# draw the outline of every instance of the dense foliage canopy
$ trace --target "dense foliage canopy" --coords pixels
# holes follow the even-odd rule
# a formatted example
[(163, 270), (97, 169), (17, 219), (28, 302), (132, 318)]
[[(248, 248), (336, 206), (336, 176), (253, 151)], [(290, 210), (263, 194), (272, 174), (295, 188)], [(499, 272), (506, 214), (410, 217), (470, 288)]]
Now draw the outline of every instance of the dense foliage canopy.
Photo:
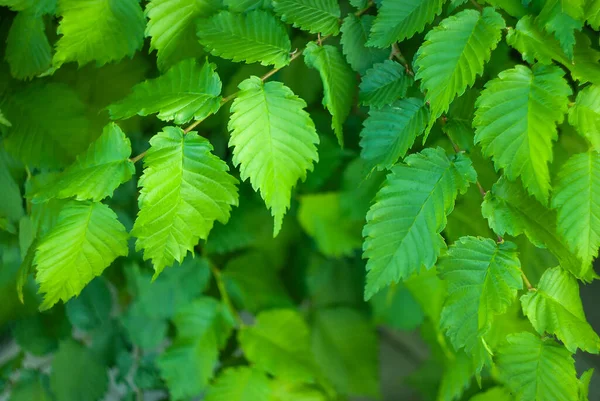
[[(593, 267), (600, 244), (600, 0), (53, 0), (0, 0), (0, 115), (0, 399), (14, 401), (182, 400), (231, 401), (334, 401), (367, 399), (454, 401), (586, 401), (593, 370), (575, 369), (575, 353), (599, 354), (600, 338), (586, 318), (579, 287), (598, 278)], [(381, 341), (417, 332), (428, 349), (406, 381), (413, 392), (391, 393), (382, 384)]]

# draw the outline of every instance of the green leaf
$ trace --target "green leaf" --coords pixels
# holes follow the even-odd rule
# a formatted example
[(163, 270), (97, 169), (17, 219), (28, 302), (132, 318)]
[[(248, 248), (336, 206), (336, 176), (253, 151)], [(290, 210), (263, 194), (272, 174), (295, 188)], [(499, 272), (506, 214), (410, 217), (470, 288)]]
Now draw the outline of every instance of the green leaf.
[(112, 61), (117, 61), (127, 57), (132, 57), (134, 53), (142, 47), (146, 20), (138, 0), (101, 0), (83, 3), (79, 0), (60, 0), (59, 6), (60, 22), (57, 33), (62, 34), (56, 45), (56, 53), (53, 60), (54, 65), (59, 66), (66, 62), (75, 61), (81, 66), (92, 61), (101, 66)]
[(75, 92), (63, 84), (50, 83), (44, 84), (39, 82), (13, 94), (7, 102), (3, 103), (3, 110), (6, 114), (6, 118), (12, 123), (4, 142), (6, 149), (30, 167), (43, 167), (48, 168), (64, 166), (74, 160), (76, 155), (84, 151), (89, 146), (89, 122), (85, 115), (87, 109)]
[(597, 256), (600, 245), (600, 228), (597, 223), (600, 218), (600, 154), (593, 150), (572, 156), (562, 166), (558, 174), (552, 199), (552, 207), (557, 210), (557, 226), (559, 234), (564, 238), (570, 250), (583, 260), (584, 265), (590, 265)]
[(131, 234), (137, 238), (136, 250), (144, 249), (144, 259), (151, 259), (155, 270), (155, 277), (166, 267), (171, 266), (175, 261), (182, 262), (187, 253), (191, 252), (200, 239), (206, 239), (216, 219), (225, 224), (230, 216), (231, 207), (238, 205), (237, 180), (227, 173), (228, 165), (210, 152), (213, 148), (209, 141), (193, 131), (186, 134), (178, 127), (164, 127), (163, 132), (156, 134), (150, 141), (150, 148), (144, 159), (144, 173), (138, 182), (141, 188), (139, 200), (140, 210)]
[(236, 62), (243, 61), (247, 63), (259, 62), (263, 65), (274, 65), (277, 69), (289, 64), (290, 58), (291, 44), (284, 25), (271, 14), (262, 10), (255, 10), (244, 14), (238, 14), (227, 11), (222, 11), (207, 20), (201, 20), (197, 26), (197, 33), (200, 41), (211, 54)]
[(428, 148), (419, 153), (408, 156), (403, 163), (395, 166), (387, 176), (385, 184), (379, 191), (367, 215), (367, 223), (362, 231), (365, 241), (363, 245), (363, 257), (368, 258), (367, 267), (367, 282), (365, 290), (365, 299), (369, 299), (382, 288), (394, 282), (408, 278), (423, 267), (430, 270), (445, 245), (440, 233), (446, 225), (446, 217), (452, 210), (458, 193), (464, 193), (470, 184), (476, 180), (476, 174), (469, 159), (461, 153), (449, 158), (441, 148), (432, 149)]
[(398, 160), (403, 158), (414, 143), (415, 139), (425, 130), (429, 117), (429, 111), (422, 99), (414, 98), (404, 98), (380, 109), (370, 108), (369, 116), (364, 122), (364, 127), (360, 134), (361, 157), (370, 168), (376, 168), (380, 170), (390, 169)]
[(516, 401), (569, 401), (578, 399), (578, 383), (572, 354), (562, 346), (550, 339), (542, 339), (530, 333), (511, 334), (507, 338), (507, 343), (498, 351), (497, 364), (500, 378), (505, 385), (516, 397)]
[(271, 401), (326, 401), (330, 399), (322, 392), (315, 388), (315, 386), (299, 384), (292, 381), (275, 380), (271, 381), (272, 396)]
[(584, 13), (587, 22), (591, 27), (597, 31), (600, 30), (600, 0), (586, 0), (585, 3), (585, 9)]
[(581, 376), (579, 380), (580, 392), (580, 396), (579, 401), (589, 401), (589, 388), (592, 377), (594, 372), (594, 368), (589, 368), (591, 369), (586, 370)]
[(337, 308), (333, 309), (323, 309), (316, 312), (312, 321), (312, 345), (316, 361), (323, 372), (341, 393), (355, 396), (378, 397), (380, 393), (379, 370), (379, 350), (378, 337), (374, 327), (365, 317), (355, 310), (348, 308)]
[(371, 298), (370, 302), (375, 323), (380, 324), (384, 324), (394, 329), (404, 331), (412, 331), (419, 327), (424, 321), (424, 313), (422, 308), (408, 289), (404, 283), (398, 283), (384, 289), (379, 292)]
[(463, 351), (455, 355), (450, 354), (451, 356), (446, 363), (440, 385), (439, 386), (437, 399), (440, 401), (452, 401), (460, 398), (469, 386), (472, 380), (474, 371), (473, 362)]
[(484, 8), (482, 13), (469, 9), (458, 13), (443, 20), (439, 25), (428, 32), (423, 43), (419, 49), (415, 60), (416, 78), (421, 80), (420, 86), (422, 91), (426, 92), (425, 98), (431, 108), (430, 127), (437, 118), (447, 111), (450, 104), (456, 96), (460, 96), (469, 87), (473, 85), (477, 76), (483, 74), (484, 64), (490, 59), (491, 51), (495, 49), (501, 38), (502, 30), (505, 26), (504, 19), (492, 8)]
[(325, 255), (333, 257), (352, 256), (354, 250), (359, 249), (361, 245), (361, 222), (354, 221), (350, 219), (344, 214), (340, 204), (342, 194), (337, 192), (324, 193), (305, 195), (300, 198), (300, 206), (298, 212), (298, 221), (306, 233), (314, 239), (319, 250)]
[(0, 187), (2, 190), (2, 195), (0, 198), (0, 215), (10, 221), (16, 223), (22, 218), (25, 213), (20, 185), (10, 171), (10, 166), (11, 158), (0, 145)]
[(564, 245), (563, 240), (558, 234), (556, 227), (556, 212), (548, 209), (532, 197), (528, 195), (519, 183), (511, 182), (502, 177), (486, 195), (482, 207), (482, 214), (488, 221), (490, 227), (500, 236), (507, 234), (514, 236), (525, 234), (530, 241), (538, 247), (547, 248), (558, 260), (561, 266), (586, 282), (592, 281), (594, 273), (590, 266), (584, 266), (581, 260)]
[(0, 6), (6, 6), (15, 11), (32, 13), (37, 15), (54, 14), (56, 10), (57, 0), (0, 0)]
[(447, 254), (438, 261), (439, 276), (448, 284), (448, 296), (441, 314), (441, 326), (456, 349), (464, 348), (467, 353), (475, 353), (482, 344), (483, 337), (490, 329), (496, 315), (504, 313), (516, 298), (517, 290), (522, 289), (521, 265), (517, 255), (515, 243), (507, 242), (496, 244), (493, 240), (479, 237), (462, 237), (448, 249)]
[(104, 128), (103, 133), (88, 149), (85, 153), (79, 155), (74, 163), (57, 176), (55, 180), (51, 181), (34, 194), (33, 202), (44, 202), (52, 198), (57, 198), (61, 199), (73, 197), (78, 200), (90, 199), (94, 201), (99, 201), (107, 197), (112, 197), (114, 190), (123, 183), (129, 181), (135, 172), (135, 167), (129, 159), (131, 152), (131, 143), (117, 124), (111, 123)]
[(339, 5), (336, 0), (273, 0), (273, 8), (276, 14), (280, 16), (283, 21), (296, 27), (314, 34), (319, 33), (322, 35), (337, 35), (339, 32), (339, 21), (341, 13)]
[(36, 373), (33, 377), (27, 378), (23, 378), (23, 372), (21, 372), (21, 377), (10, 393), (8, 401), (51, 401), (52, 397), (46, 388), (42, 380), (42, 376)]
[(472, 125), (474, 114), (474, 108), (476, 100), (480, 94), (478, 89), (470, 89), (454, 101), (450, 106), (443, 121), (442, 128), (443, 132), (462, 150), (471, 152), (474, 145), (473, 143), (474, 131)]
[(313, 42), (309, 42), (304, 52), (304, 58), (305, 62), (308, 66), (317, 70), (320, 74), (324, 89), (323, 105), (325, 106), (332, 116), (332, 127), (339, 143), (343, 146), (343, 131), (342, 126), (349, 114), (353, 101), (355, 76), (350, 67), (345, 61), (337, 48), (329, 45), (319, 46)]
[(70, 339), (62, 343), (52, 362), (52, 366), (50, 378), (50, 387), (57, 400), (66, 401), (96, 401), (104, 395), (108, 388), (109, 381), (106, 367), (102, 366), (86, 348), (73, 340)]
[(271, 0), (223, 0), (223, 5), (227, 7), (231, 11), (237, 13), (244, 13), (252, 10), (259, 9), (267, 10), (271, 9)]
[(376, 63), (380, 63), (387, 59), (389, 55), (389, 49), (379, 49), (371, 47), (366, 47), (369, 33), (375, 17), (370, 15), (365, 15), (358, 17), (350, 13), (345, 19), (341, 28), (342, 35), (340, 40), (343, 52), (352, 69), (362, 74), (364, 73)]
[(166, 382), (173, 400), (190, 399), (205, 390), (214, 373), (218, 358), (219, 350), (225, 346), (234, 325), (233, 318), (224, 306), (213, 298), (203, 297), (195, 300), (187, 305), (176, 315), (174, 322), (177, 332), (174, 342), (159, 358), (157, 362), (162, 377)]
[(558, 138), (556, 124), (562, 122), (567, 109), (571, 89), (563, 76), (564, 72), (557, 67), (536, 64), (532, 70), (519, 64), (513, 69), (506, 70), (500, 73), (498, 78), (488, 82), (476, 103), (476, 110), (473, 124), (476, 129), (475, 142), (481, 145), (484, 155), (493, 158), (496, 169), (502, 168), (508, 179), (515, 180), (520, 177), (527, 191), (546, 206), (550, 189), (550, 175), (548, 165), (552, 160), (552, 142)]
[(205, 399), (207, 401), (270, 401), (272, 393), (268, 377), (261, 371), (244, 366), (229, 368), (223, 371), (215, 381), (208, 389)]
[(101, 326), (109, 321), (112, 305), (111, 293), (105, 281), (100, 277), (91, 281), (83, 290), (79, 296), (70, 300), (66, 304), (66, 312), (70, 322), (76, 327), (82, 330), (88, 331), (97, 328)]
[(578, 93), (574, 106), (569, 109), (569, 123), (576, 128), (578, 133), (587, 139), (593, 146), (596, 151), (600, 152), (600, 86), (591, 85), (585, 88)]
[(11, 127), (12, 125), (6, 118), (0, 109), (0, 124), (5, 126), (6, 127)]
[(240, 173), (242, 180), (250, 179), (253, 188), (259, 192), (275, 219), (274, 236), (280, 231), (284, 215), (289, 207), (292, 189), (299, 179), (305, 180), (307, 170), (312, 170), (314, 161), (318, 160), (316, 145), (319, 141), (314, 124), (305, 109), (306, 103), (280, 82), (271, 82), (263, 83), (258, 77), (252, 76), (239, 84), (240, 92), (231, 107), (231, 117), (227, 128), (231, 131), (229, 146), (233, 148), (233, 164), (240, 167)]
[(315, 375), (315, 366), (312, 356), (310, 346), (309, 329), (297, 310), (287, 309), (277, 309), (264, 312), (258, 315), (254, 326), (243, 326), (238, 335), (239, 343), (247, 359), (258, 368), (274, 376), (299, 382), (313, 382)]
[(382, 63), (375, 64), (371, 69), (367, 70), (361, 81), (360, 86), (359, 98), (362, 105), (380, 108), (386, 105), (391, 104), (394, 100), (402, 98), (406, 95), (407, 89), (412, 85), (413, 81), (411, 76), (407, 74), (405, 69), (402, 65), (391, 60), (386, 60)]
[(513, 398), (509, 391), (503, 387), (493, 387), (485, 392), (479, 393), (472, 397), (469, 401), (513, 401)]
[(558, 40), (562, 49), (570, 60), (573, 58), (573, 49), (576, 40), (575, 35), (575, 30), (581, 31), (584, 21), (584, 0), (545, 0), (544, 5), (536, 21), (542, 26)]
[(589, 353), (600, 353), (600, 339), (586, 319), (579, 293), (579, 286), (576, 279), (569, 273), (558, 266), (546, 270), (541, 278), (536, 291), (530, 292), (521, 297), (523, 312), (529, 319), (536, 330), (542, 335), (546, 332), (556, 335), (570, 352), (575, 353), (578, 348)]
[(145, 13), (149, 20), (146, 30), (146, 36), (151, 37), (150, 46), (157, 51), (157, 63), (160, 70), (165, 71), (179, 62), (189, 57), (197, 57), (202, 51), (202, 47), (198, 42), (195, 23), (196, 19), (209, 17), (221, 8), (221, 0), (150, 0), (146, 6)]
[(52, 61), (51, 47), (45, 32), (45, 24), (42, 16), (29, 12), (19, 12), (14, 19), (8, 34), (5, 55), (5, 59), (9, 64), (12, 76), (18, 79), (30, 79), (50, 69)]
[(222, 85), (214, 64), (207, 61), (200, 67), (194, 59), (187, 59), (170, 68), (165, 74), (157, 78), (148, 80), (134, 86), (130, 95), (118, 102), (113, 104), (108, 107), (112, 119), (125, 119), (137, 115), (145, 116), (156, 113), (159, 119), (165, 121), (173, 120), (175, 124), (183, 124), (193, 120), (202, 120), (208, 116), (219, 111), (221, 100), (220, 94)]
[(48, 309), (61, 299), (65, 302), (78, 294), (95, 276), (99, 276), (118, 256), (128, 256), (127, 239), (128, 235), (114, 212), (106, 205), (99, 203), (70, 201), (61, 210), (56, 224), (41, 240), (35, 255), (34, 263), (37, 267), (37, 273), (36, 280), (40, 286), (39, 292), (44, 294), (44, 300), (40, 307), (41, 310)]
[(427, 24), (431, 23), (437, 15), (441, 13), (444, 0), (382, 0), (381, 5), (376, 19), (371, 30), (371, 34), (368, 45), (383, 48), (388, 47), (394, 43), (402, 41), (410, 38), (415, 34), (421, 32)]

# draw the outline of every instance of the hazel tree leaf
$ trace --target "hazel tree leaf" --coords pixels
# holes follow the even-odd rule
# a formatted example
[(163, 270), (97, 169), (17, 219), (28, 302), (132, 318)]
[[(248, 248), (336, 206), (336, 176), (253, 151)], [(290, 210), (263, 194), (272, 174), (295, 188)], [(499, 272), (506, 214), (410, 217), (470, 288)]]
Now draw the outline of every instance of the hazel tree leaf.
[(34, 260), (37, 270), (36, 281), (40, 284), (39, 292), (45, 295), (39, 310), (47, 310), (60, 300), (64, 302), (79, 294), (84, 287), (95, 277), (100, 275), (118, 256), (127, 256), (128, 252), (127, 241), (128, 235), (123, 225), (119, 222), (115, 213), (106, 205), (99, 203), (70, 201), (61, 210), (56, 224), (41, 240), (37, 248)]
[(113, 120), (129, 118), (137, 114), (143, 116), (158, 113), (157, 117), (164, 121), (172, 121), (176, 124), (183, 124), (193, 120), (201, 120), (212, 114), (216, 113), (220, 108), (222, 83), (217, 73), (215, 64), (206, 62), (200, 67), (194, 59), (187, 59), (170, 68), (165, 74), (157, 78), (148, 80), (134, 86), (130, 95), (120, 101), (109, 106), (108, 109)]
[(473, 353), (480, 345), (481, 338), (489, 331), (496, 315), (504, 313), (516, 298), (517, 290), (522, 289), (521, 266), (517, 255), (515, 243), (507, 242), (497, 244), (491, 239), (467, 236), (461, 238), (449, 248), (447, 254), (438, 261), (439, 276), (448, 284), (448, 296), (441, 314), (441, 326), (456, 349), (464, 348), (467, 353)]
[(337, 35), (339, 32), (339, 21), (341, 14), (339, 3), (335, 0), (273, 0), (273, 8), (276, 14), (280, 16), (283, 21), (293, 25), (294, 27), (302, 29), (314, 34), (319, 33), (322, 35)]
[(166, 71), (172, 66), (189, 57), (197, 57), (202, 51), (202, 47), (198, 42), (195, 23), (197, 19), (210, 17), (221, 8), (221, 0), (150, 0), (146, 6), (145, 13), (149, 20), (145, 32), (151, 39), (150, 43), (151, 49), (157, 50), (157, 63), (160, 71)]
[(594, 368), (590, 368), (583, 373), (579, 379), (580, 395), (579, 401), (589, 401), (589, 388), (592, 377), (594, 372)]
[(421, 32), (427, 24), (431, 23), (436, 16), (441, 13), (444, 0), (382, 0), (380, 9), (377, 17), (371, 29), (371, 33), (369, 41), (367, 45), (385, 48), (393, 44), (410, 38), (415, 34)]
[(600, 153), (600, 86), (591, 85), (585, 88), (578, 93), (574, 106), (569, 109), (569, 123), (576, 128), (578, 133), (587, 139), (593, 146), (596, 151)]
[(96, 1), (60, 0), (58, 10), (61, 17), (58, 32), (61, 36), (56, 45), (56, 52), (53, 59), (53, 64), (59, 66), (66, 62), (75, 61), (81, 66), (93, 61), (98, 65), (103, 65), (112, 61), (117, 61), (127, 57), (132, 57), (134, 53), (142, 47), (146, 22), (139, 0), (100, 0)]
[(429, 111), (422, 99), (414, 98), (405, 98), (379, 109), (370, 109), (368, 118), (363, 122), (364, 126), (361, 132), (361, 157), (368, 166), (380, 170), (390, 169), (399, 159), (403, 158), (414, 143), (416, 137), (423, 133), (429, 119)]
[(568, 106), (568, 100), (571, 90), (560, 67), (538, 65), (531, 69), (518, 64), (515, 68), (501, 72), (497, 78), (488, 82), (476, 103), (476, 110), (473, 124), (476, 129), (475, 142), (481, 145), (484, 155), (493, 158), (497, 170), (502, 168), (508, 179), (515, 180), (520, 177), (527, 191), (546, 206), (550, 189), (550, 175), (548, 163), (552, 161), (552, 142), (558, 138), (556, 124), (562, 122)]
[(591, 27), (597, 31), (600, 30), (600, 0), (586, 0), (585, 3), (585, 9), (584, 13), (587, 22)]
[(521, 297), (523, 312), (529, 319), (536, 330), (542, 335), (546, 332), (556, 335), (570, 352), (575, 353), (578, 348), (586, 352), (598, 354), (600, 350), (600, 338), (589, 324), (586, 319), (579, 293), (579, 286), (574, 276), (558, 266), (546, 270), (541, 278), (536, 291), (530, 292)]
[(223, 371), (209, 387), (205, 399), (207, 401), (268, 401), (272, 400), (272, 391), (269, 380), (265, 373), (253, 368), (244, 366), (229, 368)]
[(575, 31), (581, 31), (584, 21), (584, 0), (545, 0), (544, 5), (537, 18), (537, 22), (553, 35), (559, 42), (562, 49), (570, 60), (573, 58), (573, 50), (576, 40), (575, 35)]
[(412, 77), (406, 73), (405, 68), (400, 64), (391, 60), (386, 60), (382, 63), (375, 64), (371, 69), (367, 70), (361, 81), (360, 86), (359, 98), (362, 105), (380, 108), (393, 102), (405, 96), (408, 88), (412, 85), (413, 81)]
[(228, 11), (222, 11), (207, 20), (199, 20), (197, 27), (197, 32), (201, 44), (212, 54), (235, 62), (244, 61), (248, 63), (260, 62), (263, 66), (274, 65), (276, 69), (288, 65), (290, 58), (291, 44), (284, 25), (273, 15), (263, 10), (254, 10), (244, 14), (239, 14)]
[(52, 62), (52, 49), (45, 32), (45, 24), (42, 16), (29, 12), (19, 12), (14, 19), (8, 34), (6, 41), (6, 46), (5, 57), (10, 67), (11, 75), (18, 79), (30, 79), (50, 69)]
[(316, 145), (319, 141), (314, 124), (305, 109), (306, 103), (280, 82), (271, 82), (263, 83), (258, 77), (252, 76), (239, 84), (240, 92), (231, 106), (232, 113), (228, 126), (231, 133), (229, 144), (233, 149), (233, 164), (239, 166), (242, 180), (250, 179), (253, 188), (260, 193), (275, 219), (274, 236), (280, 231), (284, 215), (289, 207), (292, 189), (299, 179), (305, 180), (307, 170), (312, 170), (314, 161), (318, 160)]
[(460, 96), (469, 87), (473, 85), (477, 76), (483, 73), (484, 64), (490, 59), (491, 51), (495, 49), (500, 40), (505, 23), (502, 17), (492, 8), (486, 7), (481, 14), (475, 10), (468, 9), (460, 12), (443, 20), (440, 25), (429, 31), (417, 53), (415, 63), (416, 74), (414, 79), (421, 80), (420, 86), (422, 91), (426, 92), (425, 99), (431, 106), (430, 126), (439, 117), (448, 110), (450, 104), (456, 96)]
[(367, 222), (363, 230), (365, 241), (363, 245), (363, 258), (367, 258), (367, 279), (365, 291), (365, 299), (369, 299), (382, 288), (400, 280), (408, 278), (422, 268), (431, 269), (445, 245), (444, 241), (440, 234), (446, 224), (447, 216), (453, 209), (457, 195), (466, 191), (470, 183), (476, 182), (476, 173), (469, 159), (461, 153), (449, 158), (441, 148), (428, 148), (419, 153), (409, 155), (404, 162), (393, 167), (386, 179), (367, 215)]
[(323, 105), (325, 106), (332, 116), (332, 127), (340, 145), (344, 144), (342, 126), (349, 114), (353, 101), (355, 75), (336, 47), (328, 45), (320, 46), (313, 42), (309, 42), (304, 52), (304, 58), (305, 62), (308, 66), (317, 70), (320, 74), (324, 89)]
[(517, 401), (569, 401), (578, 399), (578, 383), (572, 354), (562, 346), (550, 339), (541, 339), (528, 332), (508, 335), (506, 344), (497, 351), (497, 366), (501, 381), (515, 396)]
[(150, 141), (151, 146), (144, 160), (144, 172), (138, 184), (141, 188), (139, 200), (140, 210), (131, 234), (137, 238), (136, 250), (144, 250), (144, 259), (151, 259), (155, 270), (155, 278), (165, 267), (173, 265), (174, 261), (182, 262), (188, 252), (192, 252), (199, 239), (206, 239), (215, 220), (226, 223), (230, 215), (231, 207), (238, 205), (237, 180), (229, 174), (227, 164), (211, 153), (213, 148), (209, 141), (193, 131), (186, 134), (178, 127), (165, 127), (162, 132), (155, 135)]
[(76, 162), (60, 173), (56, 179), (50, 182), (34, 195), (33, 202), (44, 202), (52, 198), (63, 199), (73, 197), (78, 200), (88, 200), (99, 201), (107, 197), (111, 197), (115, 189), (123, 183), (129, 180), (135, 172), (135, 165), (128, 159), (131, 155), (131, 145), (129, 140), (120, 128), (114, 123), (110, 123), (105, 127), (101, 136), (90, 146), (86, 152), (76, 158)]
[(389, 55), (389, 49), (380, 49), (366, 46), (370, 29), (375, 17), (370, 15), (365, 15), (358, 17), (350, 13), (344, 20), (341, 29), (342, 35), (340, 40), (343, 52), (352, 69), (362, 74), (376, 63), (380, 63), (387, 59)]

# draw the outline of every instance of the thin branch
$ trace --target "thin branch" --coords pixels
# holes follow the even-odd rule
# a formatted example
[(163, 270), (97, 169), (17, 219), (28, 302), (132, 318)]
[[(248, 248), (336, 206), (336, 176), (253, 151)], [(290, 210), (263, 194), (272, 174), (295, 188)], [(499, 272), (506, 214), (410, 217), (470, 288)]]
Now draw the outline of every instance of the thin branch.
[(136, 162), (140, 160), (147, 154), (147, 150), (130, 159), (131, 162), (135, 164)]
[(365, 13), (374, 5), (374, 1), (370, 0), (367, 4), (365, 8), (354, 13), (355, 16), (358, 17), (359, 17)]
[(414, 73), (411, 68), (405, 57), (402, 54), (396, 42), (392, 44), (392, 49), (390, 54), (389, 59), (396, 58), (404, 67), (408, 75), (414, 76)]
[(471, 3), (481, 12), (483, 11), (483, 7), (475, 0), (470, 0)]
[(243, 322), (236, 310), (231, 300), (227, 291), (220, 271), (213, 263), (209, 261), (208, 263), (211, 271), (215, 280), (220, 294), (224, 304), (229, 310), (231, 314), (236, 320), (239, 326), (244, 326)]

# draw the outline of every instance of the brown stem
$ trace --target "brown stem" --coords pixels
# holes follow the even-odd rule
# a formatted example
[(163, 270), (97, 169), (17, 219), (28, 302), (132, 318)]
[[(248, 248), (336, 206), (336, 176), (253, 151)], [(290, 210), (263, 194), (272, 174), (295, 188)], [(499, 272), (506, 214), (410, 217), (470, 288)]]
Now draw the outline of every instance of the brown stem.
[(395, 58), (403, 65), (405, 69), (407, 74), (414, 76), (414, 73), (411, 68), (405, 57), (402, 54), (396, 42), (392, 44), (392, 49), (389, 57), (390, 59)]
[(483, 11), (483, 7), (478, 3), (477, 2), (476, 0), (470, 0), (471, 3), (481, 12)]

